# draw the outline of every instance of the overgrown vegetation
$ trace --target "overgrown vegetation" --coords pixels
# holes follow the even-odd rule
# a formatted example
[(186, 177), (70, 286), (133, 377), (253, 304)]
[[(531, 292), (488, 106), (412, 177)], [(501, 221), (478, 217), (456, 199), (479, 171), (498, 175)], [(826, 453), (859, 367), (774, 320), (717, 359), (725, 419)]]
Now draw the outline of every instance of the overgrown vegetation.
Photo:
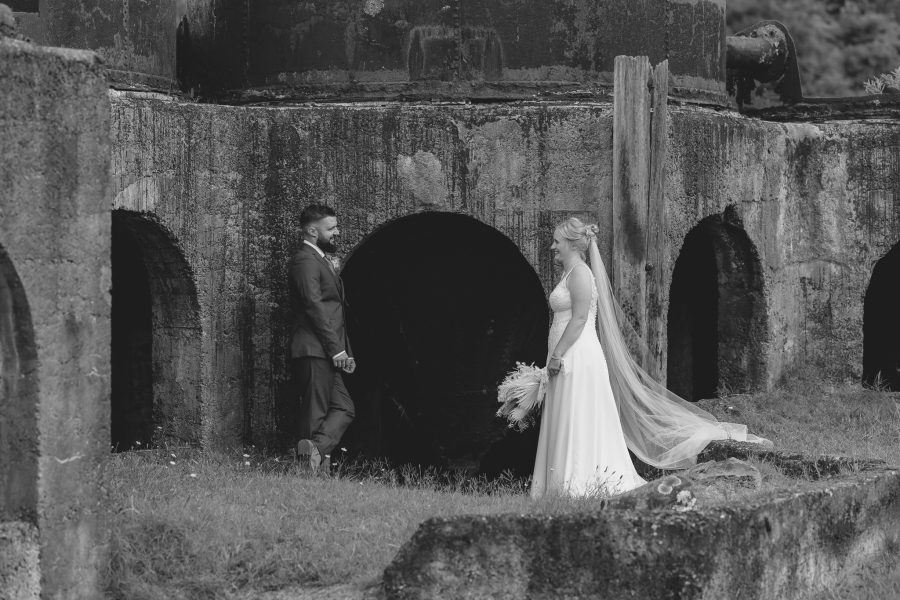
[[(414, 468), (395, 470), (370, 462), (363, 468), (337, 464), (338, 477), (312, 477), (299, 473), (292, 464), (252, 454), (214, 455), (174, 449), (168, 452), (133, 452), (114, 455), (108, 466), (111, 543), (108, 597), (135, 600), (215, 598), (231, 599), (258, 598), (268, 590), (355, 584), (357, 588), (376, 584), (384, 567), (421, 521), (433, 516), (502, 513), (557, 513), (597, 509), (597, 500), (555, 498), (535, 503), (527, 498), (525, 482), (508, 477), (491, 481)], [(810, 454), (828, 453), (882, 459), (900, 466), (900, 418), (897, 394), (865, 390), (859, 387), (796, 380), (769, 394), (735, 395), (706, 403), (720, 418), (747, 423), (751, 430), (772, 439), (778, 447)], [(834, 598), (900, 596), (900, 572), (876, 566), (834, 591)]]
[(865, 82), (864, 85), (866, 92), (870, 94), (878, 94), (887, 92), (894, 93), (900, 93), (900, 66), (891, 72), (878, 75)]
[(803, 87), (805, 96), (853, 96), (868, 92), (863, 83), (879, 74), (888, 73), (900, 65), (900, 3), (895, 0), (728, 0), (726, 14), (729, 33), (733, 33), (763, 20), (779, 20), (788, 27), (796, 43)]

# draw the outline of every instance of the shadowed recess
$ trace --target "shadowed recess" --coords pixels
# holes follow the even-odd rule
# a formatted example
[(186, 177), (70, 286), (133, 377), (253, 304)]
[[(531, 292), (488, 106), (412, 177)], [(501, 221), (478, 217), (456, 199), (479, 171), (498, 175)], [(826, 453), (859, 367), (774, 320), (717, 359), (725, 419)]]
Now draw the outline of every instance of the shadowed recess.
[(116, 209), (112, 222), (112, 366), (111, 430), (113, 447), (118, 450), (142, 448), (161, 443), (198, 444), (200, 436), (200, 334), (199, 315), (193, 275), (174, 239), (162, 226), (142, 214)]
[(494, 229), (470, 217), (455, 214), (425, 213), (396, 220), (375, 231), (352, 253), (343, 272), (351, 314), (351, 340), (359, 365), (356, 375), (346, 378), (357, 407), (357, 418), (346, 438), (346, 444), (368, 456), (387, 458), (395, 463), (414, 463), (466, 469), (495, 474), (505, 469), (529, 474), (533, 466), (537, 427), (525, 434), (510, 432), (496, 416), (496, 386), (517, 361), (545, 363), (549, 314), (541, 282), (515, 244)]
[(4, 249), (0, 246), (0, 520), (27, 520), (33, 522), (36, 518), (38, 471), (37, 388), (37, 356), (29, 307), (22, 284), (10, 259)]
[(863, 325), (863, 381), (868, 384), (886, 385), (891, 391), (900, 391), (900, 244), (896, 244), (889, 252), (876, 263), (865, 295)]
[(667, 326), (668, 344), (667, 387), (682, 397), (691, 400), (716, 397), (720, 391), (743, 392), (758, 388), (765, 380), (765, 366), (762, 346), (766, 336), (765, 305), (761, 267), (757, 252), (734, 211), (730, 207), (721, 215), (713, 215), (703, 220), (687, 234), (674, 268), (670, 292)]

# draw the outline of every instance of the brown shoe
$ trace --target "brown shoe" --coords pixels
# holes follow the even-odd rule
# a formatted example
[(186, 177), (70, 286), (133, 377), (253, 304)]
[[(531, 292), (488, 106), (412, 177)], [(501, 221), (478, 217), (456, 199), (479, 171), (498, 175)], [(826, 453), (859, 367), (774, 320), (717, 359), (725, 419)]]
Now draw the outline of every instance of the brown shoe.
[(322, 459), (317, 447), (311, 440), (303, 439), (298, 442), (296, 450), (296, 459), (300, 462), (301, 466), (315, 472), (319, 469)]

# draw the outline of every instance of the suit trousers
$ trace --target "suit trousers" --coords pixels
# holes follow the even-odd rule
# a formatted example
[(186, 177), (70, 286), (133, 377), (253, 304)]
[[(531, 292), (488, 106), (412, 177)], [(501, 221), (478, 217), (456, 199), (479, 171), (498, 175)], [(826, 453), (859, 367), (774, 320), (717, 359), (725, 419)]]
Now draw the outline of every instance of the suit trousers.
[(331, 454), (355, 416), (353, 403), (344, 383), (341, 370), (335, 368), (331, 360), (314, 357), (300, 357), (292, 360), (300, 398), (300, 431), (301, 439), (309, 439), (313, 441), (322, 455)]

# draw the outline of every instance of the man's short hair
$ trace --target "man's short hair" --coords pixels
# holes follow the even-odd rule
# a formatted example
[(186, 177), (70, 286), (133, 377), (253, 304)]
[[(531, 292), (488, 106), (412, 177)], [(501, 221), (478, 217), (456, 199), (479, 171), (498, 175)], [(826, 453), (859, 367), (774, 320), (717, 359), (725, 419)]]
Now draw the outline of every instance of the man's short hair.
[(328, 217), (335, 217), (336, 215), (334, 210), (330, 207), (323, 204), (315, 203), (309, 205), (302, 210), (300, 217), (300, 226), (303, 230), (309, 225)]

